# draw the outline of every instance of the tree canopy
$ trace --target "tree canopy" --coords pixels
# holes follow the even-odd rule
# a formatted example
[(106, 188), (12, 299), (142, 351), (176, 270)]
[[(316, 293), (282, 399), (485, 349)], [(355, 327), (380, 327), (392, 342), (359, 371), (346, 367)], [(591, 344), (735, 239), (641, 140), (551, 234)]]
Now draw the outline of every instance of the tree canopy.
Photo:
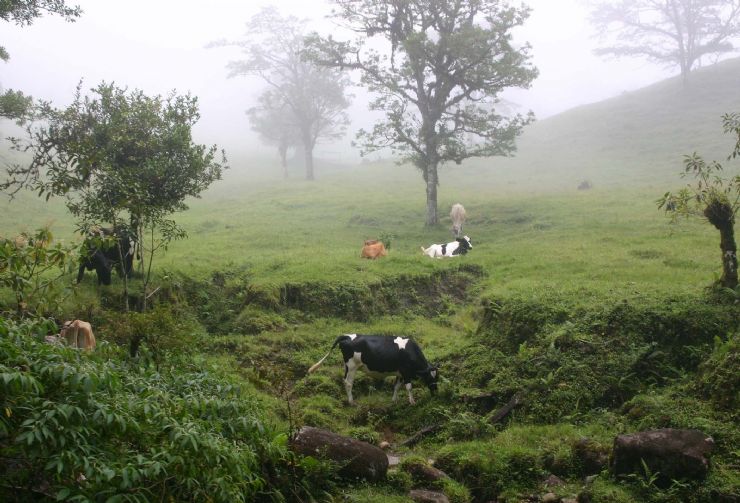
[(86, 231), (95, 225), (111, 224), (132, 233), (143, 247), (145, 230), (149, 239), (149, 266), (155, 250), (185, 234), (168, 215), (187, 208), (186, 197), (196, 197), (214, 181), (220, 179), (226, 160), (222, 152), (219, 160), (217, 147), (196, 144), (192, 138), (192, 127), (199, 118), (197, 98), (188, 95), (148, 96), (141, 91), (118, 87), (114, 84), (102, 83), (83, 96), (80, 84), (71, 105), (59, 110), (48, 103), (39, 104), (38, 120), (27, 126), (28, 138), (12, 138), (14, 149), (32, 153), (30, 164), (7, 167), (8, 176), (0, 187), (13, 193), (26, 187), (45, 197), (63, 196), (71, 213), (79, 220), (81, 230)]
[[(21, 26), (31, 25), (35, 19), (46, 13), (59, 15), (68, 21), (73, 22), (81, 15), (82, 11), (79, 6), (69, 7), (64, 0), (13, 0), (11, 1), (0, 1), (0, 19)], [(25, 119), (32, 106), (32, 98), (24, 95), (19, 91), (9, 90), (0, 95), (0, 117), (21, 121)], [(0, 59), (7, 62), (10, 58), (10, 54), (4, 46), (0, 46)]]
[[(370, 104), (370, 109), (386, 114), (370, 131), (360, 130), (358, 138), (363, 154), (387, 148), (400, 155), (403, 161), (411, 161), (422, 173), (427, 189), (426, 225), (438, 224), (437, 205), (438, 165), (448, 162), (460, 163), (466, 158), (513, 154), (515, 150), (515, 138), (532, 118), (531, 114), (507, 117), (496, 110), (499, 94), (508, 87), (528, 88), (538, 72), (531, 64), (528, 44), (517, 46), (512, 41), (512, 29), (523, 24), (529, 12), (526, 8), (509, 7), (496, 0), (473, 0), (465, 2), (454, 0), (392, 0), (381, 2), (366, 0), (335, 0), (335, 16), (361, 37), (349, 42), (313, 36), (309, 56), (324, 65), (360, 70), (362, 83), (377, 96)], [(365, 42), (377, 36), (385, 42), (384, 49)]]
[(244, 75), (258, 75), (270, 88), (269, 100), (273, 109), (287, 108), (299, 132), (305, 155), (306, 179), (314, 180), (313, 153), (315, 145), (321, 140), (336, 139), (343, 135), (349, 120), (345, 112), (350, 103), (346, 90), (349, 84), (348, 78), (341, 70), (322, 67), (304, 59), (302, 55), (305, 48), (305, 22), (293, 16), (282, 17), (275, 8), (266, 8), (253, 17), (247, 25), (247, 31), (244, 39), (239, 41), (219, 41), (210, 46), (235, 46), (241, 48), (245, 58), (228, 64), (229, 77)]
[(597, 54), (621, 57), (645, 57), (669, 67), (679, 66), (685, 85), (691, 72), (704, 56), (726, 53), (735, 50), (732, 41), (740, 32), (740, 0), (592, 0), (591, 20), (600, 31), (604, 46), (596, 50)]
[(280, 156), (284, 177), (288, 178), (287, 163), (287, 155), (288, 149), (301, 144), (301, 134), (289, 105), (283, 100), (279, 94), (273, 90), (267, 90), (261, 94), (258, 100), (259, 104), (247, 110), (247, 112), (253, 131), (257, 132), (264, 143), (276, 146)]

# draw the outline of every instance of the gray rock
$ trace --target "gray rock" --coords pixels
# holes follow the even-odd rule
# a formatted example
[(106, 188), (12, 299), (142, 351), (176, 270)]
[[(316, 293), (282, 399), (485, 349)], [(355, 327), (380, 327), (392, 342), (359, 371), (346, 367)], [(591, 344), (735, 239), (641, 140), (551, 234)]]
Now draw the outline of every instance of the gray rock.
[(546, 480), (545, 478), (544, 485), (547, 487), (553, 487), (560, 486), (564, 485), (564, 483), (560, 478), (553, 474), (551, 474)]
[(562, 499), (554, 493), (550, 492), (543, 495), (541, 499), (541, 503), (559, 503)]
[(608, 465), (609, 457), (608, 447), (602, 446), (593, 440), (585, 437), (576, 441), (572, 446), (572, 451), (574, 456), (578, 461), (582, 475), (591, 475), (600, 473)]
[(388, 467), (388, 458), (385, 452), (379, 448), (368, 443), (340, 435), (327, 430), (307, 426), (300, 429), (290, 443), (290, 447), (293, 451), (303, 455), (332, 460), (343, 466), (339, 473), (344, 477), (353, 478), (363, 478), (373, 482), (385, 478)]
[(418, 503), (450, 503), (448, 497), (443, 493), (420, 489), (416, 489), (409, 492), (408, 497)]
[(410, 474), (415, 480), (422, 482), (434, 482), (444, 478), (448, 478), (447, 474), (441, 470), (423, 462), (414, 462), (403, 465), (403, 470)]
[(713, 439), (701, 431), (667, 428), (617, 436), (614, 441), (612, 467), (614, 474), (618, 476), (634, 473), (643, 474), (642, 459), (652, 473), (658, 473), (657, 483), (667, 487), (673, 479), (705, 479), (709, 469), (709, 456), (714, 446)]

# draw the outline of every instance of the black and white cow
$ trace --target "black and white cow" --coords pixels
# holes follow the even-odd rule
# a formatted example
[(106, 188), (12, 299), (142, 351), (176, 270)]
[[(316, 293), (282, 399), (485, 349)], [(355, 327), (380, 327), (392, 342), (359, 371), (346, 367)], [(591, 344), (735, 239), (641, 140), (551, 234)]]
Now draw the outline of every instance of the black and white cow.
[(345, 366), (345, 374), (344, 381), (348, 402), (353, 404), (352, 388), (356, 370), (362, 370), (374, 377), (384, 377), (390, 375), (396, 375), (393, 397), (396, 401), (398, 391), (403, 383), (407, 389), (410, 405), (415, 403), (412, 392), (412, 380), (418, 376), (429, 388), (432, 395), (437, 391), (438, 368), (430, 366), (417, 343), (409, 338), (389, 336), (345, 334), (338, 337), (327, 354), (307, 371), (310, 373), (317, 369), (329, 355), (338, 344), (342, 352)]
[(462, 238), (458, 238), (452, 242), (444, 244), (432, 244), (427, 248), (421, 247), (422, 252), (432, 258), (453, 257), (466, 254), (470, 250), (473, 248), (471, 240), (468, 236), (463, 236)]
[(97, 274), (98, 284), (111, 285), (111, 270), (115, 267), (119, 275), (129, 277), (133, 270), (133, 263), (135, 252), (135, 241), (130, 233), (122, 231), (118, 233), (112, 229), (100, 228), (99, 230), (90, 234), (86, 239), (82, 249), (77, 279), (77, 284), (82, 280), (85, 270), (95, 270)]

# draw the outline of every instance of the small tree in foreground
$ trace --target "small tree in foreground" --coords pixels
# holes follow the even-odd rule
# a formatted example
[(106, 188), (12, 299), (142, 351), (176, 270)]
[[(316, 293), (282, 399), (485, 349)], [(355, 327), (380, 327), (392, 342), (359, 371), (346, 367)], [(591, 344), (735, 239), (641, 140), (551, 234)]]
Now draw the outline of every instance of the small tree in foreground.
[[(658, 202), (660, 208), (664, 208), (671, 213), (674, 222), (680, 217), (697, 217), (704, 218), (720, 231), (720, 245), (722, 256), (722, 275), (719, 281), (722, 286), (732, 289), (738, 286), (738, 272), (737, 247), (734, 235), (734, 223), (740, 204), (740, 175), (722, 177), (724, 167), (717, 161), (707, 162), (696, 153), (685, 156), (685, 169), (682, 176), (693, 176), (696, 181), (676, 193), (667, 192)], [(726, 114), (723, 118), (725, 132), (737, 136), (737, 142), (728, 160), (736, 159), (740, 154), (740, 113)]]
[(82, 96), (79, 85), (72, 105), (59, 110), (46, 103), (39, 105), (38, 121), (27, 125), (28, 139), (13, 139), (14, 149), (32, 154), (29, 165), (14, 165), (7, 170), (8, 178), (0, 187), (13, 193), (26, 187), (45, 197), (63, 196), (69, 210), (78, 220), (80, 230), (87, 232), (95, 225), (111, 225), (119, 232), (127, 232), (136, 237), (141, 251), (141, 266), (144, 276), (141, 308), (145, 311), (154, 254), (174, 240), (185, 237), (185, 232), (169, 217), (172, 213), (186, 209), (185, 198), (198, 196), (214, 181), (220, 178), (226, 160), (222, 153), (221, 162), (217, 161), (217, 147), (194, 144), (191, 133), (192, 127), (199, 118), (197, 99), (189, 95), (149, 96), (138, 90), (131, 91), (104, 83), (91, 90), (91, 95)]

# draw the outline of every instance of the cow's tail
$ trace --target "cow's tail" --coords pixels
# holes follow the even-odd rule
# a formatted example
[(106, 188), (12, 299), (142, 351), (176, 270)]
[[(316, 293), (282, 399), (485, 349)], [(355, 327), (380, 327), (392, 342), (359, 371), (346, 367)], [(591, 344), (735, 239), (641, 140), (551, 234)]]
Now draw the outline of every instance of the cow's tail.
[(308, 373), (311, 373), (315, 371), (331, 353), (331, 352), (337, 345), (340, 341), (346, 338), (350, 337), (346, 335), (342, 335), (337, 337), (327, 354), (322, 358), (315, 364), (309, 368)]

